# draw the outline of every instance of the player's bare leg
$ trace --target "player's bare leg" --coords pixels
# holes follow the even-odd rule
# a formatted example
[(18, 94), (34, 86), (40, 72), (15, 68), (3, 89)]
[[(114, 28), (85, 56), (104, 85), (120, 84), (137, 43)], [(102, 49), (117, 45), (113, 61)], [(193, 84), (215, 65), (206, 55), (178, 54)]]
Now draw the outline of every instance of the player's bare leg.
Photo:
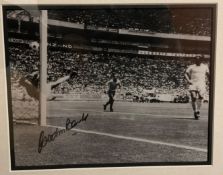
[(191, 102), (193, 111), (196, 112), (197, 109), (196, 96), (195, 92), (191, 92)]
[(193, 91), (191, 91), (191, 100), (192, 108), (194, 112), (194, 116), (197, 121), (199, 118), (198, 108), (197, 99), (198, 101), (197, 96), (197, 92)]
[(199, 112), (202, 105), (203, 101), (203, 99), (202, 98), (198, 98), (197, 101), (197, 109)]
[(103, 106), (105, 111), (107, 106), (108, 105), (110, 104), (110, 112), (113, 112), (113, 105), (114, 101), (113, 96), (110, 92), (108, 95), (109, 97), (109, 101), (105, 104)]
[(106, 109), (108, 104), (109, 106), (110, 102), (110, 96), (109, 99), (107, 103), (103, 105), (104, 109), (105, 111)]
[(200, 110), (203, 102), (203, 98), (200, 94), (197, 100), (197, 114), (199, 118), (200, 116)]
[(113, 112), (113, 105), (114, 101), (113, 96), (110, 103), (110, 112)]
[(111, 105), (113, 102), (112, 103), (112, 99), (109, 95), (109, 101), (105, 104), (103, 106), (105, 111), (107, 107), (107, 105), (110, 105), (110, 109), (111, 109)]

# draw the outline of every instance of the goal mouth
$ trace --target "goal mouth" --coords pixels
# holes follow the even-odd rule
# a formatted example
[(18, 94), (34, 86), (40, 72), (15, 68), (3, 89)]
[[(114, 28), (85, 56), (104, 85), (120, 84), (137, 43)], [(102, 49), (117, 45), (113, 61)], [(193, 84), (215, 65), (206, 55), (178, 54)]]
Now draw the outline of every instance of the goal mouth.
[(23, 123), (24, 124), (38, 125), (40, 116), (39, 113), (39, 100), (35, 99), (35, 98), (30, 96), (30, 94), (28, 94), (26, 88), (20, 84), (18, 80), (23, 77), (19, 76), (15, 79), (15, 78), (13, 75), (11, 78), (11, 87), (12, 103), (12, 107), (13, 123), (19, 124)]

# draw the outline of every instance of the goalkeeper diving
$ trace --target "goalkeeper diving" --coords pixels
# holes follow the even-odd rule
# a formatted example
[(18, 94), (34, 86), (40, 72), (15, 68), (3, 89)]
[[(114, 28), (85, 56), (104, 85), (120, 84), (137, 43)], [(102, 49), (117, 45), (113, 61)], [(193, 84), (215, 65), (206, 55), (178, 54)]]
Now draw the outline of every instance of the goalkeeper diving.
[[(39, 100), (40, 95), (40, 91), (39, 84), (40, 80), (39, 71), (34, 71), (34, 72), (23, 77), (19, 79), (19, 84), (25, 88), (29, 96), (35, 99), (35, 100)], [(51, 92), (53, 89), (57, 87), (62, 83), (69, 80), (70, 79), (72, 79), (78, 76), (78, 72), (76, 71), (67, 70), (67, 75), (59, 78), (56, 81), (50, 82), (47, 83), (47, 100), (53, 100), (57, 97), (53, 95), (52, 96)]]

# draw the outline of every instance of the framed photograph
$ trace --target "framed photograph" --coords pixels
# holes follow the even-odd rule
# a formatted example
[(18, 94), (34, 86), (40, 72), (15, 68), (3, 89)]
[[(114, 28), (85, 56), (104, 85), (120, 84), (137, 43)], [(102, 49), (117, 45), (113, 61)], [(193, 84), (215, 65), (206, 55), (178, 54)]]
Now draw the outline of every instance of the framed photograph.
[(26, 173), (47, 174), (63, 173), (68, 174), (160, 174), (182, 172), (193, 174), (213, 174), (223, 172), (219, 167), (222, 161), (223, 151), (217, 146), (223, 146), (221, 137), (223, 133), (220, 122), (221, 108), (217, 101), (222, 94), (218, 79), (219, 74), (215, 71), (219, 62), (218, 25), (219, 17), (217, 13), (222, 4), (206, 3), (195, 4), (181, 3), (164, 3), (158, 4), (140, 3), (118, 4), (110, 2), (103, 4), (81, 3), (47, 4), (3, 4), (1, 9), (2, 27), (2, 73), (1, 77), (3, 97), (2, 106), (7, 106), (3, 111), (2, 138), (7, 143), (2, 146), (1, 153), (6, 156), (4, 172), (16, 174), (22, 172)]

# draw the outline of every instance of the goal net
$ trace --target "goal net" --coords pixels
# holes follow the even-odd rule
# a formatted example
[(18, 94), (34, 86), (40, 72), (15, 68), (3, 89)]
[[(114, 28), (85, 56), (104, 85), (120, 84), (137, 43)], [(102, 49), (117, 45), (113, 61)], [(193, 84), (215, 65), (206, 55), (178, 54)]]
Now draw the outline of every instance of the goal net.
[(40, 120), (39, 100), (37, 99), (36, 99), (29, 94), (28, 93), (26, 87), (20, 84), (20, 80), (24, 77), (22, 77), (14, 72), (11, 72), (11, 88), (12, 106), (13, 122), (17, 123), (34, 124), (39, 124)]
[(46, 94), (47, 86), (47, 23), (47, 10), (42, 10), (39, 15), (40, 19), (39, 23), (40, 35), (39, 41), (33, 41), (29, 39), (24, 38), (22, 41), (18, 40), (13, 40), (9, 38), (9, 44), (8, 51), (10, 70), (10, 79), (9, 79), (11, 87), (11, 110), (12, 114), (13, 122), (18, 123), (46, 125), (46, 106), (47, 92)]

